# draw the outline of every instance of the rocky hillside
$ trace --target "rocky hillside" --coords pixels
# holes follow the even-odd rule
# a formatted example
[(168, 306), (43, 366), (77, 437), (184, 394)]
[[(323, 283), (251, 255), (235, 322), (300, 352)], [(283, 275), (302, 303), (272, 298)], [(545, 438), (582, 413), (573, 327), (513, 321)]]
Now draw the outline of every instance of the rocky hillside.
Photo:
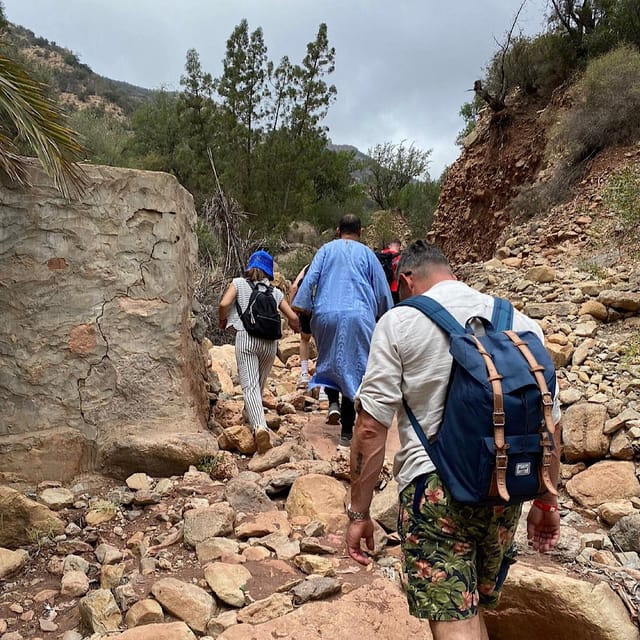
[(3, 37), (3, 46), (9, 48), (13, 55), (25, 61), (29, 68), (34, 69), (37, 77), (51, 86), (61, 103), (71, 111), (90, 108), (103, 110), (108, 114), (120, 117), (131, 114), (136, 107), (150, 98), (152, 92), (147, 89), (104, 77), (96, 73), (87, 65), (81, 62), (78, 56), (70, 50), (46, 39), (35, 35), (32, 31), (18, 25), (9, 24), (7, 31)]

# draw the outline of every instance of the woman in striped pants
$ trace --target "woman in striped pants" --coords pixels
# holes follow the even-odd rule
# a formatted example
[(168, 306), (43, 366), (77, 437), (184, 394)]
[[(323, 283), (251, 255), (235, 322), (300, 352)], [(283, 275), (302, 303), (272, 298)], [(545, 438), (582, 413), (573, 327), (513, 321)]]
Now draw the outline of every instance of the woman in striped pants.
[[(263, 453), (272, 447), (272, 434), (266, 423), (262, 401), (262, 396), (268, 375), (275, 359), (277, 348), (277, 341), (253, 336), (247, 332), (237, 311), (236, 302), (241, 311), (245, 310), (251, 297), (252, 287), (249, 281), (254, 283), (261, 282), (268, 285), (273, 278), (273, 259), (266, 251), (256, 251), (249, 259), (244, 278), (234, 278), (220, 301), (219, 310), (219, 324), (221, 329), (231, 326), (236, 330), (235, 349), (239, 380), (243, 394), (245, 406), (245, 415), (254, 434), (258, 453)], [(278, 308), (286, 317), (291, 328), (295, 331), (299, 331), (299, 318), (286, 301), (282, 292), (273, 287), (271, 292)]]

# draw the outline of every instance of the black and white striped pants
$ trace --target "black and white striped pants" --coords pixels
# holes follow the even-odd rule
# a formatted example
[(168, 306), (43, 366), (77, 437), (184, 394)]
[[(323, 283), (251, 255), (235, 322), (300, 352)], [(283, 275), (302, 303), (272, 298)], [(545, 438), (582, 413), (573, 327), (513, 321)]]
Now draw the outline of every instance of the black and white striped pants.
[(262, 394), (276, 355), (277, 347), (277, 341), (264, 339), (255, 337), (242, 330), (237, 332), (235, 342), (235, 349), (238, 371), (238, 375), (244, 398), (246, 416), (250, 426), (254, 431), (258, 426), (267, 426), (262, 401)]

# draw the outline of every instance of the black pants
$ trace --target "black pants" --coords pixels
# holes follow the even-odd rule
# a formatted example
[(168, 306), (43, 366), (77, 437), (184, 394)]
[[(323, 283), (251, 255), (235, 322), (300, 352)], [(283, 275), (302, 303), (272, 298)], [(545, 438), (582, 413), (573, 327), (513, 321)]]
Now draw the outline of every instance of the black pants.
[(355, 409), (353, 401), (343, 395), (341, 405), (339, 402), (339, 398), (340, 394), (338, 390), (327, 387), (325, 389), (330, 404), (340, 404), (341, 424), (341, 437), (351, 439), (353, 434), (353, 428), (355, 421)]

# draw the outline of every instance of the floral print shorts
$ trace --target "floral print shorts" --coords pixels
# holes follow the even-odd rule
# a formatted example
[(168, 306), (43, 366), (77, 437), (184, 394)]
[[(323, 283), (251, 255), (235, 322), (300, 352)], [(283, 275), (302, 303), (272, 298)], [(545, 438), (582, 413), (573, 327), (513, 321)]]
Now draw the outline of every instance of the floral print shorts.
[(491, 608), (497, 606), (501, 588), (510, 566), (515, 560), (516, 551), (513, 539), (521, 511), (521, 505), (499, 506), (481, 506), (462, 504), (455, 501), (443, 485), (437, 473), (433, 472), (417, 478), (401, 492), (398, 529), (402, 541), (404, 578), (410, 612), (413, 616), (438, 621), (464, 620), (478, 614), (478, 605)]

